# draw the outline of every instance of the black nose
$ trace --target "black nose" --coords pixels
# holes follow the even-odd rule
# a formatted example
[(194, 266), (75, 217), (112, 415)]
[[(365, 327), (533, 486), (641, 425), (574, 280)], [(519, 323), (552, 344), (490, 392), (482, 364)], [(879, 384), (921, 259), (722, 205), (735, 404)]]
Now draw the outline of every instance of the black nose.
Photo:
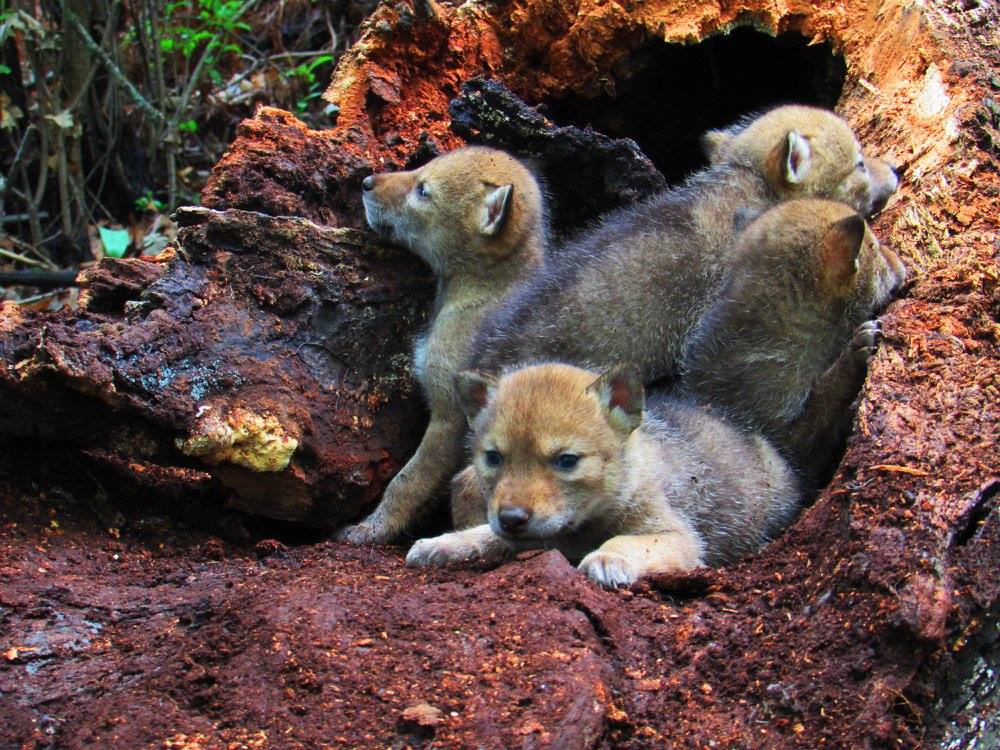
[(506, 532), (514, 534), (522, 532), (525, 528), (531, 516), (531, 511), (521, 506), (507, 506), (500, 509), (498, 513), (498, 517), (501, 528)]
[(373, 175), (368, 175), (362, 182), (362, 186), (364, 191), (368, 191), (372, 190), (375, 186), (375, 180)]

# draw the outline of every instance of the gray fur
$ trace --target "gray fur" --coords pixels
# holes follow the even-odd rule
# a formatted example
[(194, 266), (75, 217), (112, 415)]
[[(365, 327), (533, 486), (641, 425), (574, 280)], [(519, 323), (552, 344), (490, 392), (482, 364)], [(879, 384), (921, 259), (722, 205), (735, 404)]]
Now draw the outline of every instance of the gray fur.
[(767, 436), (796, 466), (809, 481), (824, 477), (830, 468), (829, 463), (851, 423), (850, 406), (864, 380), (867, 358), (874, 346), (874, 326), (865, 324), (888, 302), (906, 275), (894, 252), (882, 248), (867, 230), (858, 259), (858, 270), (841, 286), (832, 287), (823, 280), (823, 261), (817, 248), (824, 242), (828, 227), (851, 213), (848, 207), (826, 201), (809, 200), (786, 203), (757, 219), (735, 244), (733, 277), (693, 333), (684, 356), (680, 389), (700, 401), (725, 409), (728, 416)]
[(693, 403), (649, 393), (644, 423), (640, 429), (659, 445), (662, 462), (661, 474), (664, 499), (689, 520), (703, 540), (705, 565), (714, 566), (727, 564), (755, 552), (781, 532), (793, 519), (799, 508), (799, 490), (795, 474), (770, 443), (758, 435), (741, 429), (710, 411)]
[(505, 366), (544, 359), (555, 359), (590, 369), (601, 370), (626, 361), (637, 365), (645, 382), (673, 374), (687, 334), (713, 300), (729, 262), (728, 253), (737, 208), (761, 212), (777, 200), (763, 178), (745, 167), (716, 166), (691, 178), (683, 186), (611, 215), (590, 233), (552, 255), (548, 264), (510, 296), (507, 302), (487, 318), (473, 345), (472, 368), (496, 373)]

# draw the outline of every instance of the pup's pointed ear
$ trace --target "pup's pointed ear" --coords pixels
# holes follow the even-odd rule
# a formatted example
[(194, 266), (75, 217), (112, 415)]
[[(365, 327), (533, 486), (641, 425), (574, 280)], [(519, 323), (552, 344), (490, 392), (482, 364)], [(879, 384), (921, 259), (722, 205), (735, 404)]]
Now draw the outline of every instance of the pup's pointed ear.
[(866, 226), (864, 219), (857, 214), (853, 214), (831, 224), (824, 235), (821, 250), (824, 275), (835, 284), (844, 284), (851, 280), (859, 267), (859, 257), (865, 240)]
[(588, 391), (594, 394), (605, 411), (609, 423), (617, 430), (628, 435), (641, 424), (644, 404), (644, 388), (639, 372), (635, 366), (628, 364), (614, 367), (603, 374), (588, 387)]
[(728, 130), (709, 130), (701, 136), (701, 143), (703, 151), (711, 164), (715, 164), (719, 163), (719, 156), (723, 146), (731, 140), (733, 136)]
[(482, 211), (481, 232), (486, 236), (493, 237), (499, 233), (508, 217), (513, 195), (513, 184), (507, 184), (490, 190), (485, 197)]
[(803, 181), (811, 166), (811, 148), (808, 140), (796, 131), (792, 131), (788, 134), (785, 149), (785, 167), (784, 176), (787, 183), (791, 185), (797, 185)]
[(496, 384), (496, 378), (476, 371), (467, 370), (456, 374), (453, 381), (453, 386), (458, 397), (458, 401), (467, 419), (471, 423), (488, 402), (490, 389)]

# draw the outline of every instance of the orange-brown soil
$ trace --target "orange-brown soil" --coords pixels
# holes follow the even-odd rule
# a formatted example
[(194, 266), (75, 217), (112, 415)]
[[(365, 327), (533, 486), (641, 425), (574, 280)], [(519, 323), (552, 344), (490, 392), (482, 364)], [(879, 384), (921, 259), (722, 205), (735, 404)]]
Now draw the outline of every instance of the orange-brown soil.
[[(254, 556), (196, 532), (183, 531), (131, 504), (125, 514), (93, 499), (113, 492), (67, 451), (21, 444), (6, 457), (0, 542), (0, 747), (344, 747), (907, 747), (995, 740), (1000, 548), (998, 452), (1000, 321), (998, 124), (995, 16), (985, 4), (840, 1), (708, 3), (521, 0), (507, 3), (382, 3), (337, 71), (326, 96), (341, 108), (334, 130), (310, 132), (286, 113), (266, 109), (245, 124), (204, 195), (213, 208), (297, 214), (324, 223), (361, 226), (355, 190), (367, 172), (405, 165), (464, 142), (450, 127), (449, 103), (474, 75), (498, 78), (526, 101), (553, 112), (599, 115), (641, 78), (652, 91), (659, 71), (646, 65), (662, 42), (689, 44), (742, 25), (828, 44), (847, 64), (838, 108), (857, 129), (868, 151), (893, 159), (903, 170), (902, 188), (873, 228), (906, 259), (914, 280), (883, 316), (884, 338), (860, 398), (857, 426), (835, 478), (787, 532), (760, 555), (724, 570), (645, 582), (631, 592), (602, 593), (553, 553), (530, 555), (491, 570), (408, 571), (399, 550), (260, 542)], [(681, 120), (689, 103), (662, 89), (662, 110)], [(4, 335), (25, 323), (10, 313), (0, 321)], [(37, 463), (43, 479), (24, 470)]]

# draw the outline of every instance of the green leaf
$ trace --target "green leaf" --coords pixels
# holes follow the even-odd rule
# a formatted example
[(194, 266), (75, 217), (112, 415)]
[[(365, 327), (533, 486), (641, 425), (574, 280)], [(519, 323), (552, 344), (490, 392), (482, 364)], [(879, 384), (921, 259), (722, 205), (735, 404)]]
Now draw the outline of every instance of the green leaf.
[(192, 119), (188, 119), (183, 121), (178, 124), (177, 128), (179, 132), (189, 133), (193, 133), (197, 131), (198, 127), (197, 122)]
[(115, 258), (122, 258), (127, 250), (130, 239), (128, 231), (123, 229), (115, 229), (99, 226), (99, 232), (105, 255)]
[(311, 73), (317, 67), (323, 64), (330, 62), (334, 59), (332, 55), (327, 54), (323, 54), (318, 56), (311, 61), (308, 65), (308, 69)]
[(11, 73), (12, 69), (6, 65), (2, 64), (0, 64), (0, 75), (7, 75)]

